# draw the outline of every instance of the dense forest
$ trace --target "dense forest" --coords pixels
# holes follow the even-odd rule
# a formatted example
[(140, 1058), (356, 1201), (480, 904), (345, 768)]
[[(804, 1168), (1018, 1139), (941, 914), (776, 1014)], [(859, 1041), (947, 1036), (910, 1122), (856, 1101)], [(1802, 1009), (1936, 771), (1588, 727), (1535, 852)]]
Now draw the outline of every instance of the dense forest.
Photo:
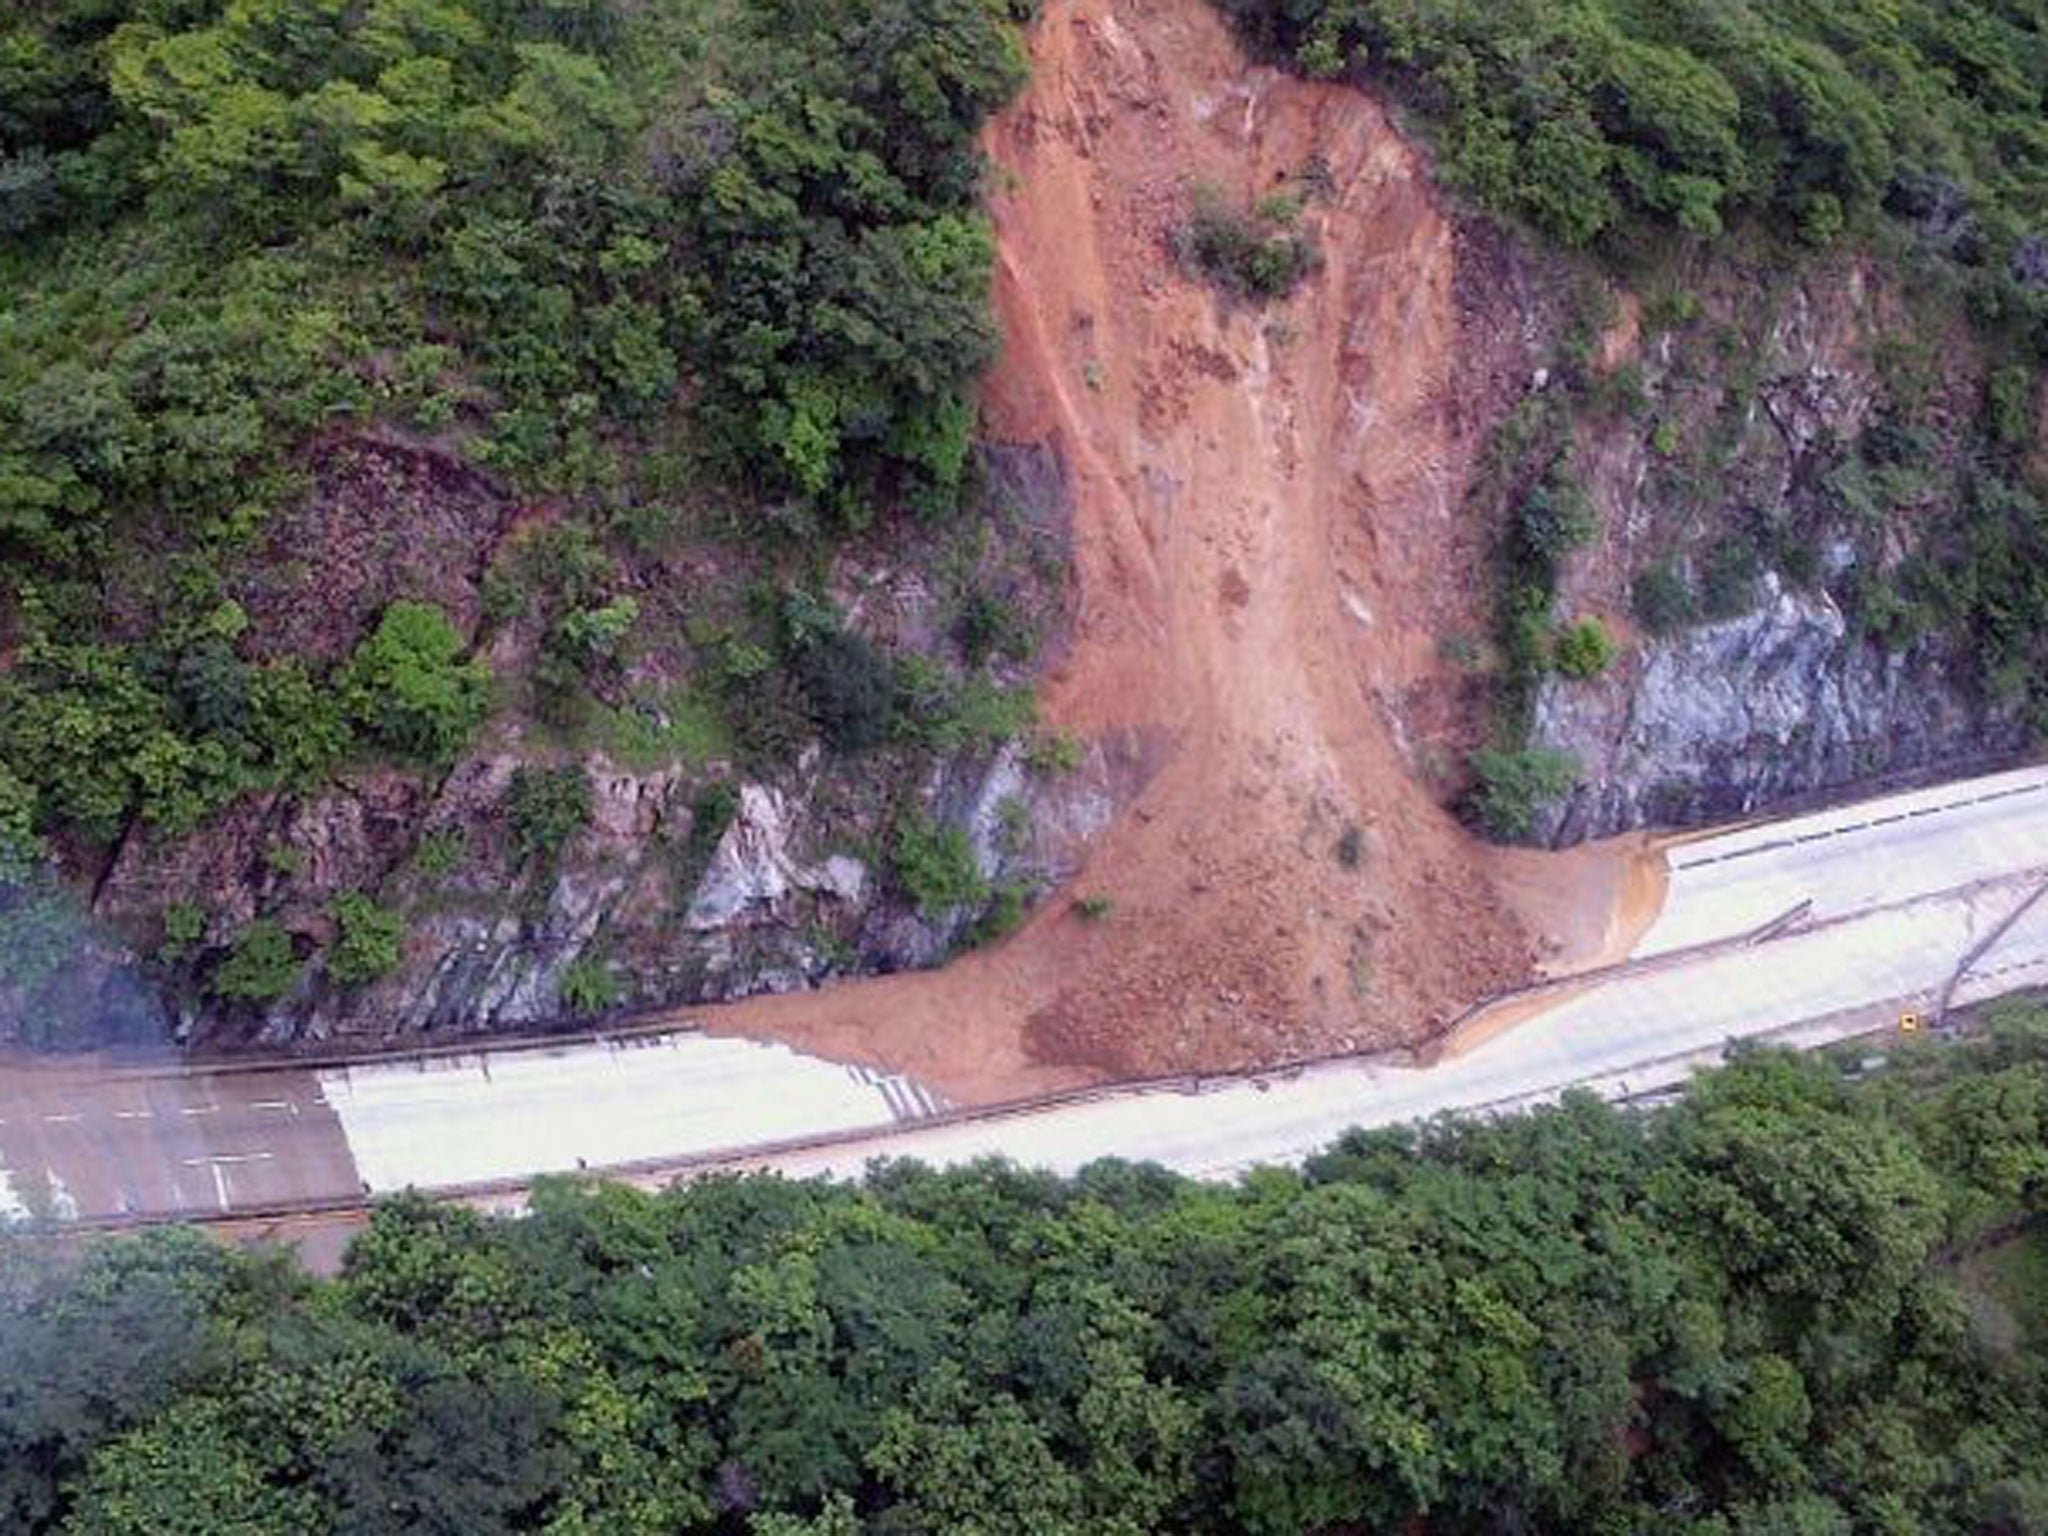
[[(607, 744), (616, 758), (687, 735), (725, 760), (772, 767), (818, 736), (844, 751), (1012, 733), (1030, 707), (965, 674), (1013, 639), (1005, 610), (964, 631), (965, 670), (893, 656), (847, 633), (818, 590), (825, 552), (883, 512), (944, 520), (970, 480), (974, 384), (994, 348), (977, 126), (1025, 74), (1015, 17), (997, 0), (617, 4), (600, 0), (59, 0), (22, 9), (0, 35), (0, 981), (22, 981), (63, 955), (64, 903), (38, 862), (54, 850), (70, 873), (97, 867), (133, 832), (172, 844), (251, 791), (312, 798), (345, 770), (381, 765), (432, 783), (503, 713), (536, 721), (559, 754)], [(276, 547), (278, 521), (364, 445), (428, 465), (441, 501), (478, 485), (531, 520), (490, 571), (481, 625), (411, 591), (327, 637), (290, 622), (295, 598), (335, 577)], [(212, 953), (206, 984), (217, 999), (273, 1000), (296, 983), (300, 956), (220, 985), (221, 941), (200, 893), (165, 907), (143, 944), (169, 976)], [(727, 571), (729, 589), (662, 630), (627, 582), (687, 526)], [(693, 660), (692, 695), (649, 727), (618, 681), (639, 636)], [(494, 678), (483, 650), (514, 623), (545, 631), (526, 676)], [(401, 562), (415, 531), (401, 525), (372, 559)], [(420, 537), (462, 511), (426, 504), (415, 513)]]
[(185, 1536), (395, 1532), (725, 1532), (746, 1536), (1534, 1531), (1780, 1536), (2048, 1530), (2048, 1010), (2015, 1007), (1975, 1041), (1911, 1049), (1885, 1067), (1763, 1051), (1698, 1081), (1674, 1107), (1629, 1112), (1581, 1096), (1528, 1116), (1353, 1134), (1300, 1171), (1265, 1170), (1229, 1188), (1108, 1162), (1066, 1180), (991, 1163), (951, 1172), (884, 1164), (860, 1187), (723, 1177), (652, 1195), (601, 1185), (551, 1184), (525, 1219), (490, 1220), (409, 1198), (384, 1205), (332, 1281), (180, 1231), (109, 1241), (66, 1263), (17, 1241), (0, 1273), (0, 1524), (10, 1531)]
[(312, 676), (292, 657), (267, 659), (222, 573), (294, 484), (290, 448), (325, 424), (385, 415), (423, 431), (460, 427), (467, 452), (513, 479), (619, 509), (679, 478), (732, 482), (855, 522), (877, 492), (938, 502), (958, 489), (970, 438), (969, 388), (994, 344), (984, 298), (991, 250), (977, 207), (977, 123), (1020, 82), (1023, 55), (1006, 15), (983, 0), (619, 7), (602, 0), (133, 0), (72, 0), (35, 9), (0, 45), (0, 580), (19, 653), (0, 697), (0, 816), (110, 837), (132, 815), (186, 829), (246, 787), (314, 781), (353, 749), (445, 762), (479, 723), (483, 702), (434, 615), (402, 615), (338, 675)]
[(1822, 246), (1882, 211), (1924, 223), (1950, 256), (1981, 274), (1977, 292), (1986, 315), (2048, 317), (2048, 8), (2036, 0), (1906, 0), (1899, 4), (1732, 4), (1717, 0), (1499, 0), (1222, 0), (1254, 40), (1317, 75), (1384, 77), (1401, 88), (1445, 135), (1444, 167), (1453, 181), (1571, 245), (1626, 242), (1634, 226), (1665, 225), (1714, 236), (1745, 214), (1764, 214)]

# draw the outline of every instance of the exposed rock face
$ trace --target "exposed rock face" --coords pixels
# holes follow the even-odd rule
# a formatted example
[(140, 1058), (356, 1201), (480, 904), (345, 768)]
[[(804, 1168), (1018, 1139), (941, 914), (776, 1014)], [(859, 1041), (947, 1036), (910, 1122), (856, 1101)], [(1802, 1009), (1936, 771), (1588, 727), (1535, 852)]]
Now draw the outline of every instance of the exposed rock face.
[[(56, 1042), (201, 1036), (214, 1045), (484, 1033), (560, 1021), (569, 1011), (564, 984), (578, 962), (605, 966), (623, 1004), (689, 1003), (808, 988), (833, 977), (935, 964), (967, 935), (978, 909), (925, 914), (852, 846), (887, 848), (887, 806), (848, 807), (827, 793), (814, 753), (784, 783), (742, 783), (730, 820), (700, 865), (691, 859), (694, 816), (687, 776), (672, 768), (637, 774), (591, 759), (592, 815), (551, 873), (518, 866), (501, 809), (519, 757), (500, 753), (465, 761), (421, 805), (418, 785), (376, 774), (302, 802), (252, 798), (206, 838), (165, 849), (138, 837), (120, 851), (101, 885), (95, 925), (81, 913), (64, 986), (84, 1013), (38, 1036), (11, 1025), (6, 1033)], [(331, 897), (367, 885), (407, 912), (404, 962), (397, 975), (361, 988), (335, 988), (311, 961), (294, 993), (233, 1023), (192, 1007), (158, 1024), (142, 943), (123, 949), (118, 933), (143, 928), (169, 897), (197, 885), (215, 894), (202, 944), (222, 946), (258, 911), (275, 912), (307, 955), (332, 937)], [(1037, 893), (1068, 877), (1128, 786), (1130, 766), (1099, 749), (1073, 774), (1034, 773), (1014, 743), (990, 755), (942, 761), (914, 798), (934, 820), (965, 831), (986, 884)], [(454, 868), (429, 872), (412, 860), (416, 836), (452, 835), (461, 851)], [(11, 996), (0, 990), (0, 1025)]]
[[(930, 965), (964, 940), (979, 910), (923, 914), (901, 889), (887, 861), (899, 817), (915, 813), (967, 832), (985, 883), (1035, 896), (1068, 876), (1134, 776), (1114, 741), (1072, 774), (1032, 771), (1020, 746), (840, 755), (799, 743), (780, 765), (749, 770), (726, 756), (644, 753), (630, 769), (590, 746), (575, 758), (590, 780), (590, 819), (545, 867), (522, 857), (507, 814), (515, 772), (569, 766), (563, 741), (524, 715), (514, 699), (468, 755), (443, 774), (360, 761), (312, 793), (252, 792), (182, 838), (133, 825), (111, 850), (71, 850), (69, 887), (50, 898), (47, 978), (0, 977), (0, 1040), (72, 1045), (170, 1039), (218, 1048), (482, 1033), (554, 1023), (580, 1007), (682, 1004), (813, 986), (833, 977)], [(430, 597), (488, 648), (493, 670), (509, 684), (529, 672), (540, 625), (517, 616), (480, 636), (483, 575), (508, 527), (549, 515), (512, 506), (476, 471), (417, 445), (360, 437), (315, 446), (308, 503), (283, 515), (271, 550), (237, 591), (299, 653), (325, 663), (347, 652), (393, 596)], [(985, 510), (947, 544), (945, 531), (850, 546), (833, 565), (826, 590), (849, 624), (871, 641), (939, 668), (958, 655), (959, 585), (968, 581), (1030, 627), (1037, 652), (1003, 650), (978, 665), (1010, 687), (1057, 663), (1067, 643), (1069, 492), (1060, 456), (1044, 443), (986, 444), (979, 469)], [(403, 918), (402, 957), (395, 975), (341, 987), (324, 967), (336, 936), (335, 898), (360, 892)], [(212, 996), (208, 982), (249, 923), (279, 922), (302, 963), (291, 993), (261, 1008)], [(658, 709), (699, 661), (673, 622), (642, 647), (624, 688)], [(647, 601), (701, 578), (686, 562), (625, 571)], [(170, 913), (201, 918), (199, 937), (165, 950)], [(288, 557), (310, 552), (321, 574), (309, 596)]]
[(862, 862), (844, 855), (831, 855), (815, 869), (796, 861), (789, 848), (790, 817), (785, 798), (778, 790), (749, 784), (740, 791), (738, 808), (691, 900), (685, 921), (692, 932), (709, 932), (732, 926), (743, 916), (784, 906), (794, 890), (859, 903), (867, 890), (869, 872)]
[[(1646, 826), (1694, 825), (1744, 815), (1796, 796), (1986, 768), (2025, 748), (2028, 735), (2013, 711), (1988, 698), (1962, 640), (1939, 633), (1894, 651), (1869, 636), (1853, 615), (1857, 590), (1882, 589), (1945, 516), (1970, 447), (1965, 425), (1982, 397), (1982, 366), (1965, 335), (1932, 354), (1921, 418), (1931, 424), (1915, 479), (1894, 482), (1885, 499), (1851, 491), (1858, 443), (1886, 424), (1887, 385), (1876, 339), (1916, 324), (1859, 259), (1845, 258), (1797, 277), (1726, 272), (1703, 279), (1696, 320), (1649, 333), (1629, 304), (1600, 356), (1603, 373), (1631, 368), (1637, 407), (1581, 419), (1573, 456), (1601, 513), (1599, 540), (1568, 562), (1559, 594), (1561, 616), (1598, 615), (1624, 639), (1622, 661), (1595, 680), (1550, 677), (1538, 692), (1530, 742), (1575, 758), (1582, 774), (1577, 790), (1539, 815), (1536, 836), (1557, 845)], [(1682, 578), (1708, 617), (1659, 637), (1637, 632), (1632, 580), (1654, 564)], [(1787, 549), (1804, 560), (1799, 584), (1785, 578)]]
[(1857, 637), (1831, 597), (1789, 590), (1771, 573), (1762, 582), (1764, 601), (1755, 611), (1645, 646), (1639, 665), (1590, 684), (1553, 681), (1539, 697), (1535, 740), (1578, 758), (1583, 778), (1578, 790), (1542, 814), (1537, 832), (1560, 845), (1644, 825), (1680, 826), (1734, 818), (1792, 795), (1900, 775), (1968, 768), (2025, 741), (2020, 726), (1957, 685), (1939, 655), (1927, 650), (1891, 655)]

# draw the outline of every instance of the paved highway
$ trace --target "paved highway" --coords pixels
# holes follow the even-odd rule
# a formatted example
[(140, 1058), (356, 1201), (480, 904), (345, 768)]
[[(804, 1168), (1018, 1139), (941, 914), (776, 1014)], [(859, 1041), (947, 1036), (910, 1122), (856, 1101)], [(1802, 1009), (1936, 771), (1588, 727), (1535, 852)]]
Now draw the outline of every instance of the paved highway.
[(1825, 921), (2032, 868), (2048, 867), (2048, 772), (2029, 769), (1884, 798), (1778, 823), (1767, 823), (1705, 838), (1680, 840), (1667, 847), (1671, 883), (1663, 910), (1632, 952), (1637, 958), (1658, 955), (1756, 928), (1805, 900), (1814, 902), (1811, 921)]
[[(1931, 1005), (1961, 958), (2013, 915), (2048, 875), (2048, 769), (2032, 769), (1667, 845), (1669, 889), (1630, 966), (1549, 995), (1538, 1012), (1429, 1068), (1357, 1059), (1248, 1080), (1106, 1093), (1086, 1101), (961, 1119), (913, 1082), (764, 1047), (689, 1033), (348, 1067), (100, 1074), (74, 1066), (0, 1065), (0, 1209), (95, 1217), (171, 1213), (214, 1215), (347, 1200), (413, 1185), (442, 1191), (510, 1189), (539, 1172), (630, 1167), (649, 1178), (773, 1143), (811, 1142), (746, 1159), (799, 1172), (853, 1172), (871, 1155), (907, 1155), (942, 1162), (993, 1154), (1066, 1170), (1105, 1154), (1153, 1160), (1201, 1177), (1304, 1156), (1349, 1126), (1544, 1099), (1577, 1082), (1618, 1094), (1669, 1085), (1740, 1037), (1840, 1038)], [(2048, 901), (2027, 910), (1963, 979), (1959, 1002), (2048, 982)], [(1803, 916), (1757, 943), (1742, 938), (1798, 907)]]
[(0, 1064), (0, 1214), (108, 1217), (166, 1213), (214, 1215), (348, 1199), (410, 1187), (441, 1188), (674, 1157), (803, 1136), (881, 1127), (947, 1108), (931, 1091), (892, 1074), (800, 1056), (786, 1048), (682, 1032), (629, 1039), (308, 1069), (98, 1071), (69, 1064)]
[[(1867, 919), (1803, 931), (1752, 949), (1729, 950), (1673, 969), (1648, 971), (1591, 988), (1461, 1054), (1428, 1068), (1365, 1062), (1329, 1063), (1247, 1082), (1220, 1082), (1198, 1091), (1115, 1098), (992, 1121), (907, 1128), (860, 1143), (794, 1152), (763, 1160), (791, 1172), (851, 1175), (872, 1155), (907, 1156), (942, 1165), (996, 1154), (1065, 1172), (1103, 1156), (1142, 1157), (1197, 1177), (1226, 1177), (1262, 1163), (1295, 1162), (1328, 1144), (1349, 1127), (1400, 1123), (1448, 1111), (1517, 1107), (1550, 1099), (1577, 1084), (1614, 1097), (1666, 1088), (1720, 1058), (1730, 1039), (1780, 1034), (1803, 1046), (1827, 1043), (1895, 1024), (1903, 1010), (1926, 1010), (1969, 942), (2020, 904), (2039, 880), (2018, 877), (1871, 913)], [(2048, 982), (2048, 901), (2031, 909), (1956, 993), (1961, 1003)]]

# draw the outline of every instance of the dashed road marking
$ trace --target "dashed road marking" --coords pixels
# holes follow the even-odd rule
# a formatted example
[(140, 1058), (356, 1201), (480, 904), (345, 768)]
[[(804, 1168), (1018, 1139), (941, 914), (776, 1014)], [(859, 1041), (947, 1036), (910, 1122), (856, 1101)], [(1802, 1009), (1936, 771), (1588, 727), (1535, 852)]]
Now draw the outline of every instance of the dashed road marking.
[(1825, 840), (1910, 819), (1918, 819), (2031, 794), (2038, 794), (2048, 790), (2048, 784), (2037, 783), (1912, 809), (1812, 833), (1790, 833), (1776, 840), (1674, 864), (1674, 871), (1679, 872), (1758, 856), (1790, 846)]

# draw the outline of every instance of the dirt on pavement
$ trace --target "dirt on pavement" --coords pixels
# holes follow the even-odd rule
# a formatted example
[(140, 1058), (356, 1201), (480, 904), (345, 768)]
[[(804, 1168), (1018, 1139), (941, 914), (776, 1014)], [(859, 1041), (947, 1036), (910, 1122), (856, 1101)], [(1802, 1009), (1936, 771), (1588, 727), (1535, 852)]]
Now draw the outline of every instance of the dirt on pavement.
[[(1081, 876), (1003, 945), (932, 971), (709, 1010), (710, 1026), (890, 1065), (971, 1103), (1111, 1076), (1233, 1068), (1326, 1052), (1419, 1042), (1481, 995), (1609, 953), (1622, 893), (1642, 885), (1631, 848), (1511, 855), (1475, 842), (1438, 803), (1423, 775), (1475, 742), (1482, 696), (1445, 641), (1486, 632), (1487, 534), (1460, 513), (1474, 457), (1527, 370), (1513, 296), (1494, 249), (1460, 230), (1431, 186), (1421, 159), (1367, 94), (1250, 65), (1213, 8), (1187, 0), (1054, 0), (1033, 32), (1033, 82), (990, 131), (1003, 355), (987, 382), (985, 428), (995, 440), (1054, 444), (1074, 486), (1079, 623), (1072, 647), (1040, 691), (1046, 720), (1085, 739), (1138, 741), (1156, 770), (1097, 843)], [(1262, 307), (1227, 299), (1179, 265), (1172, 243), (1198, 185), (1240, 204), (1304, 181), (1329, 188), (1304, 206), (1321, 264), (1289, 299)], [(1076, 911), (1079, 896), (1106, 898), (1104, 916)]]

